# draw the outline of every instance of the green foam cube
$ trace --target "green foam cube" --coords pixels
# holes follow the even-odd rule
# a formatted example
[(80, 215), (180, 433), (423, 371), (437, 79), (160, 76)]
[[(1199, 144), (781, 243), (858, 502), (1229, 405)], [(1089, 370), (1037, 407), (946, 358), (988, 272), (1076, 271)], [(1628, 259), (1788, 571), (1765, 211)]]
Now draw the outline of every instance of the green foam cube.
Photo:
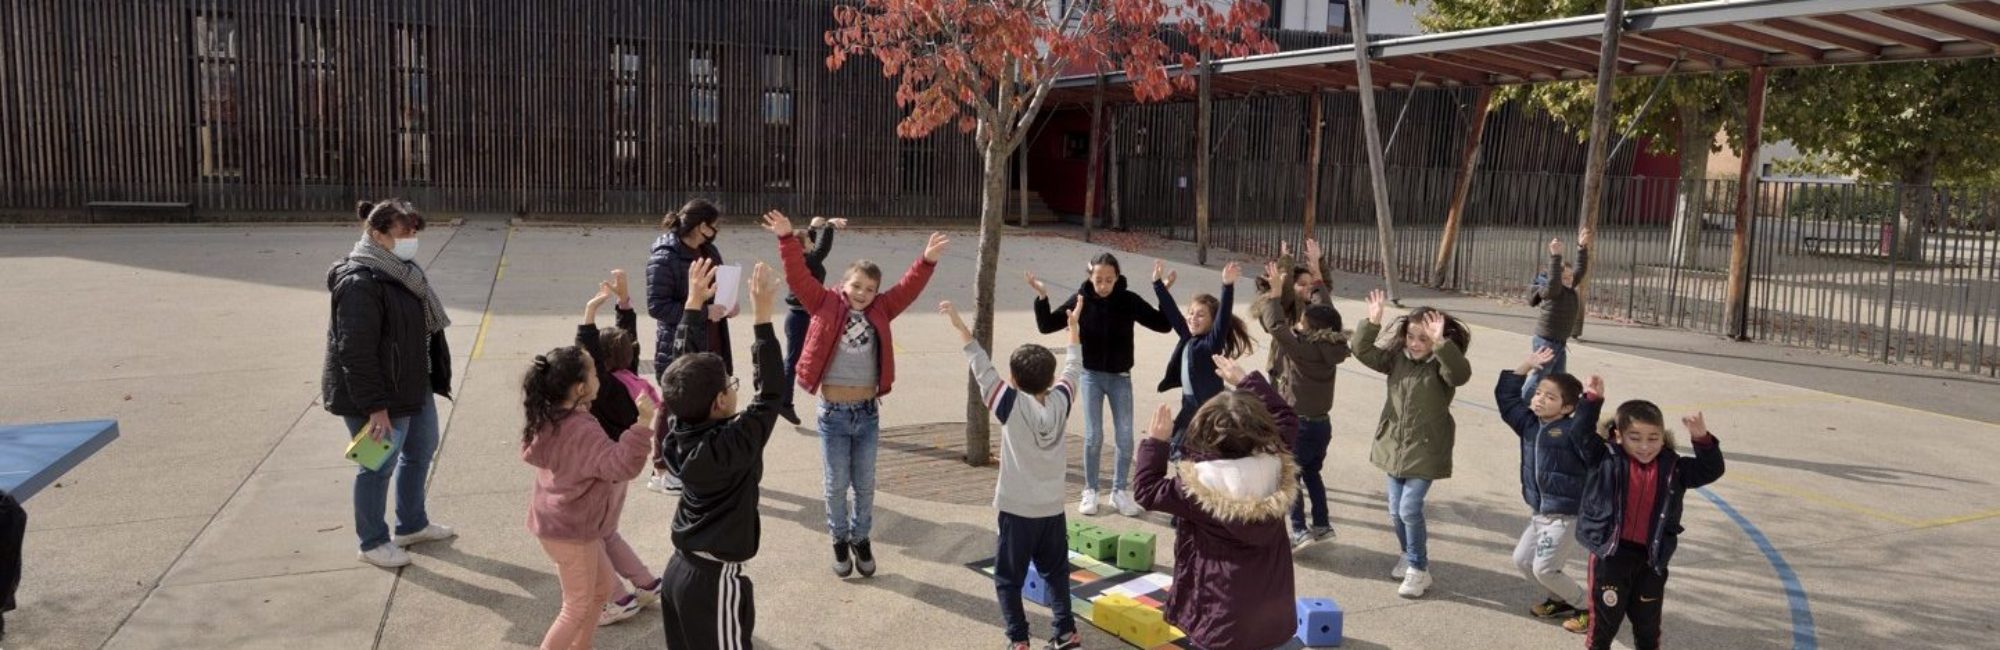
[(1100, 561), (1109, 562), (1114, 560), (1117, 554), (1118, 533), (1101, 529), (1092, 529), (1082, 533), (1081, 547), (1076, 551)]
[(1067, 548), (1071, 551), (1082, 553), (1084, 534), (1089, 531), (1101, 530), (1096, 526), (1086, 522), (1077, 521), (1067, 523)]
[(1117, 538), (1117, 552), (1115, 564), (1118, 568), (1128, 571), (1143, 572), (1152, 570), (1155, 557), (1156, 535), (1152, 533), (1134, 532), (1121, 535)]

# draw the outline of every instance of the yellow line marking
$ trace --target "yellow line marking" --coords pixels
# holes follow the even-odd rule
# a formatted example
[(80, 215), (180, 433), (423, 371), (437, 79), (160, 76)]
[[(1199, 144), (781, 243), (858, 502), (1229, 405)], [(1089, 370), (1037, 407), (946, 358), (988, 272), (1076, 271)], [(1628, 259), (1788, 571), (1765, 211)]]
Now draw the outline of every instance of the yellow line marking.
[(2000, 509), (1990, 511), (1959, 516), (1936, 519), (1920, 523), (1920, 528), (1927, 528), (1947, 526), (2000, 517)]
[(1818, 504), (1859, 514), (1883, 521), (1913, 528), (1924, 527), (1924, 522), (1825, 496), (1818, 493), (1747, 475), (1739, 471), (1733, 471), (1726, 475), (1727, 481), (1745, 483), (1769, 491), (1801, 499)]
[[(483, 357), (483, 351), (489, 326), (491, 321), (492, 307), (492, 294), (490, 291), (488, 305), (485, 307), (470, 358), (475, 360)], [(504, 251), (496, 269), (494, 280), (495, 288), (502, 279), (507, 266), (507, 258)], [(506, 245), (510, 243), (516, 228), (510, 226), (507, 236), (507, 241), (503, 243), (503, 251), (507, 250)]]

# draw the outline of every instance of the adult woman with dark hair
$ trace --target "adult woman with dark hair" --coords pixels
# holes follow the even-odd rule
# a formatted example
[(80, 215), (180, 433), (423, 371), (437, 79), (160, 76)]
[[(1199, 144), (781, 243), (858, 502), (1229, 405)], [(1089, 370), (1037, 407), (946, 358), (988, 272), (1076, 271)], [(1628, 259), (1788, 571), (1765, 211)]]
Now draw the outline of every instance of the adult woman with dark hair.
[[(332, 305), (321, 397), (327, 411), (345, 418), (349, 437), (365, 431), (376, 440), (389, 440), (396, 455), (377, 469), (359, 468), (353, 488), (354, 517), (361, 561), (386, 568), (406, 566), (411, 560), (402, 547), (456, 536), (451, 528), (430, 522), (425, 505), (426, 483), (440, 433), (434, 395), (451, 396), (451, 358), (443, 330), (451, 324), (444, 307), (415, 259), (425, 220), (410, 204), (399, 199), (358, 203), (357, 216), (363, 226), (362, 236), (350, 252), (328, 270), (327, 281)], [(391, 476), (396, 480), (397, 525), (393, 539), (384, 519)]]
[[(705, 259), (718, 268), (725, 263), (714, 242), (719, 233), (720, 210), (711, 202), (697, 197), (662, 219), (663, 234), (653, 244), (647, 267), (647, 307), (657, 326), (654, 369), (658, 381), (679, 352), (673, 339), (681, 321), (688, 292), (688, 272), (693, 261)], [(705, 304), (706, 316), (715, 325), (706, 329), (705, 340), (697, 342), (694, 351), (715, 353), (722, 358), (725, 368), (734, 374), (726, 320), (737, 310), (716, 305), (712, 298)], [(662, 458), (655, 461), (653, 478), (648, 483), (649, 488), (668, 493), (677, 492), (681, 486)]]

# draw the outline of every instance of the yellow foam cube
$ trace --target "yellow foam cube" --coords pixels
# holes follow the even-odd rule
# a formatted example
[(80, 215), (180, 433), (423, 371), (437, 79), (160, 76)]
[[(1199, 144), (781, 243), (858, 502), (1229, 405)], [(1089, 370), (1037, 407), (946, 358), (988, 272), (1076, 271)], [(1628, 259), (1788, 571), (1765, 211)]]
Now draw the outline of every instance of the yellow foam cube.
[(1155, 648), (1169, 643), (1185, 635), (1181, 631), (1164, 621), (1163, 613), (1156, 609), (1142, 607), (1135, 610), (1123, 612), (1127, 624), (1125, 633), (1119, 635), (1121, 639), (1142, 648)]
[(1151, 611), (1132, 598), (1116, 595), (1103, 595), (1092, 600), (1092, 609), (1091, 620), (1093, 624), (1111, 634), (1122, 637), (1134, 629), (1139, 620), (1134, 617), (1143, 611)]

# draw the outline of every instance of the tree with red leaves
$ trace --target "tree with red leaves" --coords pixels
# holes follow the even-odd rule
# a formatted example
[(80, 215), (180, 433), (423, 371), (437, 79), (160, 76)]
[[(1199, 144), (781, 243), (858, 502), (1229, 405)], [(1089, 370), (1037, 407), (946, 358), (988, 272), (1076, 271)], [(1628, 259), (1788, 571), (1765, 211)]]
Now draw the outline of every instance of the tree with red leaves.
[[(984, 172), (975, 300), (974, 338), (991, 350), (993, 301), (1006, 188), (1007, 162), (1029, 133), (1054, 82), (1068, 70), (1123, 70), (1140, 101), (1156, 101), (1192, 87), (1199, 54), (1230, 58), (1277, 49), (1258, 30), (1270, 9), (1257, 0), (1225, 2), (1197, 0), (864, 0), (835, 7), (836, 28), (826, 33), (829, 69), (838, 70), (853, 56), (879, 59), (885, 76), (899, 79), (895, 100), (908, 113), (898, 126), (898, 136), (915, 139), (953, 122), (962, 131), (975, 134)], [(968, 377), (966, 462), (975, 466), (990, 460), (989, 426), (976, 384)], [(1163, 39), (1177, 34), (1190, 47), (1178, 52)]]

